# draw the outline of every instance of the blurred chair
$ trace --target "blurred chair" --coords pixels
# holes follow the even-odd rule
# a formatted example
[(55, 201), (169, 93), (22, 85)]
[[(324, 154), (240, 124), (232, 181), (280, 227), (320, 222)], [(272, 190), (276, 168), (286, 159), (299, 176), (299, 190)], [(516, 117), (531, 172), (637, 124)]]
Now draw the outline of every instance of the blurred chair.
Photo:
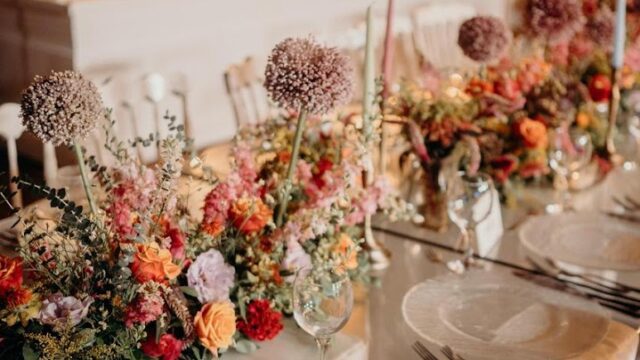
[(458, 31), (461, 23), (479, 13), (472, 4), (459, 1), (449, 1), (430, 4), (416, 9), (413, 13), (416, 47), (426, 59), (439, 70), (454, 69), (464, 69), (474, 66), (472, 62), (465, 57), (457, 45)]
[[(18, 155), (16, 141), (23, 133), (23, 127), (20, 120), (20, 105), (15, 103), (6, 103), (0, 106), (0, 136), (6, 140), (7, 144), (7, 148), (9, 168), (9, 179), (19, 176)], [(23, 206), (22, 195), (16, 184), (10, 181), (9, 184), (9, 191), (16, 194), (10, 199), (12, 206), (18, 208)]]
[[(20, 117), (20, 105), (15, 103), (5, 103), (0, 106), (0, 136), (6, 140), (7, 144), (7, 153), (9, 157), (9, 178), (16, 176), (20, 176), (20, 172), (18, 162), (18, 151), (16, 143), (24, 131)], [(50, 142), (43, 144), (43, 171), (46, 184), (55, 187), (58, 175), (58, 164), (55, 147)], [(9, 191), (17, 193), (11, 200), (13, 207), (22, 207), (22, 192), (17, 188), (16, 184), (9, 182)]]
[(255, 124), (264, 121), (268, 116), (270, 111), (267, 96), (262, 85), (262, 80), (257, 74), (254, 61), (251, 57), (247, 57), (243, 62), (230, 65), (224, 73), (224, 80), (227, 93), (230, 99), (237, 127), (239, 128), (248, 124)]
[[(136, 138), (148, 138), (148, 134), (154, 134), (154, 140), (157, 134), (160, 139), (166, 136), (168, 132), (164, 118), (166, 113), (177, 118), (179, 123), (183, 123), (186, 137), (192, 137), (191, 119), (188, 106), (189, 94), (186, 75), (180, 72), (169, 72), (147, 71), (138, 68), (113, 66), (102, 69), (88, 70), (88, 77), (95, 82), (101, 93), (106, 107), (112, 109), (112, 118), (115, 122), (113, 130), (119, 140), (124, 141), (132, 140)], [(139, 144), (132, 150), (142, 163), (156, 162), (158, 158), (158, 149), (154, 147), (144, 147)], [(105, 150), (103, 145), (105, 140), (101, 127), (95, 135), (100, 138), (101, 147), (96, 151), (100, 160), (109, 163), (108, 158), (102, 154)]]

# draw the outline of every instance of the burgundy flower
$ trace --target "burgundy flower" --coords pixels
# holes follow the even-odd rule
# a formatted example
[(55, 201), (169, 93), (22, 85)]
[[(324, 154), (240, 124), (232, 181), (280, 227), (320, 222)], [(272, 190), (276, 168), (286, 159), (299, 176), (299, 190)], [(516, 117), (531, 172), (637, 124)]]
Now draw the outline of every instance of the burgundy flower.
[(493, 169), (494, 180), (499, 183), (504, 183), (509, 177), (517, 167), (518, 161), (516, 157), (512, 155), (508, 154), (507, 155), (503, 155), (496, 158), (491, 161), (490, 164)]
[(239, 330), (251, 339), (258, 341), (270, 340), (276, 337), (283, 328), (283, 325), (281, 321), (282, 317), (281, 313), (272, 309), (269, 300), (253, 300), (247, 307), (246, 316), (245, 320), (238, 320), (237, 325), (237, 329)]
[(585, 30), (590, 39), (600, 46), (607, 48), (611, 48), (614, 32), (614, 23), (615, 21), (613, 12), (607, 7), (603, 7), (590, 18), (586, 23)]
[(561, 42), (569, 40), (572, 36), (582, 28), (583, 22), (582, 6), (580, 0), (529, 0), (527, 8), (530, 28), (534, 35), (544, 38), (553, 43)]
[(466, 56), (478, 62), (487, 62), (495, 59), (501, 56), (507, 48), (510, 36), (509, 31), (503, 21), (498, 18), (490, 16), (476, 16), (464, 22), (459, 29), (458, 40), (458, 44)]

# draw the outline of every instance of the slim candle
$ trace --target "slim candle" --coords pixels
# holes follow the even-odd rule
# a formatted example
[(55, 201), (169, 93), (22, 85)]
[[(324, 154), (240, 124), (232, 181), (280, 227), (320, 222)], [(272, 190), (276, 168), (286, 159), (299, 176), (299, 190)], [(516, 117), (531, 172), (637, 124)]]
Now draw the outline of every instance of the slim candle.
[(383, 83), (383, 97), (385, 100), (389, 93), (389, 89), (392, 73), (392, 69), (394, 49), (393, 23), (394, 15), (394, 0), (388, 0), (384, 46), (382, 65)]
[(370, 5), (367, 10), (366, 21), (366, 40), (365, 51), (364, 82), (363, 105), (363, 131), (367, 139), (371, 139), (372, 123), (372, 109), (375, 98), (375, 83), (374, 60), (375, 62), (373, 32), (374, 34), (372, 8)]
[(613, 57), (612, 62), (612, 66), (617, 69), (622, 68), (624, 59), (624, 54), (626, 35), (626, 0), (616, 0), (616, 12), (614, 44)]

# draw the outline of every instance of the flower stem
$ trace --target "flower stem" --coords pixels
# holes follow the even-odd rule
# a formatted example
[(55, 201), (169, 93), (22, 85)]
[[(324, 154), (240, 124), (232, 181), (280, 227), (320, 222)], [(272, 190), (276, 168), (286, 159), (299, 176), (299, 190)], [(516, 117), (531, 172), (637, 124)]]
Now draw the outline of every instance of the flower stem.
[(94, 199), (93, 194), (91, 191), (85, 163), (83, 151), (78, 143), (74, 141), (73, 146), (77, 159), (83, 186), (89, 205), (92, 214), (97, 218), (97, 210)]
[(305, 126), (307, 115), (307, 111), (301, 107), (298, 117), (292, 152), (285, 181), (283, 186), (281, 199), (276, 219), (276, 226), (280, 227), (282, 224), (284, 216), (287, 206), (292, 185), (293, 179), (299, 155), (301, 141)]

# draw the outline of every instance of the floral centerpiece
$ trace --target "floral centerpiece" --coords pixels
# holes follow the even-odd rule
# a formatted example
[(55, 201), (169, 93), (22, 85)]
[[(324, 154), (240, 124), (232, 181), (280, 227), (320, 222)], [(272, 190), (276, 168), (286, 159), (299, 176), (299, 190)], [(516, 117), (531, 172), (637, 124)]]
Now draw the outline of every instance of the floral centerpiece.
[[(226, 178), (215, 181), (203, 204), (193, 204), (188, 195), (178, 192), (184, 153), (190, 142), (173, 117), (167, 117), (169, 134), (163, 138), (148, 137), (125, 144), (112, 136), (108, 126), (105, 145), (116, 161), (116, 166), (103, 167), (77, 147), (85, 181), (91, 212), (67, 199), (65, 191), (34, 184), (25, 178), (13, 179), (22, 188), (44, 196), (60, 213), (53, 226), (45, 225), (32, 212), (17, 210), (21, 232), (16, 258), (0, 256), (0, 354), (1, 358), (52, 359), (120, 359), (159, 358), (166, 359), (215, 359), (230, 348), (252, 352), (259, 342), (274, 339), (283, 328), (283, 317), (291, 314), (291, 284), (296, 270), (303, 267), (328, 268), (348, 273), (352, 278), (366, 278), (368, 258), (361, 250), (361, 224), (365, 215), (374, 213), (381, 206), (391, 207), (386, 186), (380, 181), (366, 192), (360, 186), (361, 165), (351, 149), (358, 146), (358, 136), (350, 137), (350, 131), (328, 131), (314, 111), (334, 106), (345, 93), (337, 88), (331, 97), (321, 97), (325, 84), (347, 84), (349, 76), (335, 50), (302, 40), (289, 39), (277, 46), (267, 68), (267, 89), (284, 102), (303, 98), (302, 109), (312, 112), (308, 120), (298, 112), (291, 112), (241, 134), (234, 145), (232, 171)], [(92, 85), (79, 74), (69, 72), (36, 79), (23, 100), (23, 118), (28, 127), (45, 142), (55, 136), (62, 143), (75, 143), (100, 120), (109, 117), (109, 112), (100, 108), (102, 101)], [(135, 146), (155, 143), (160, 150), (158, 163), (145, 166), (130, 154)], [(203, 208), (202, 220), (191, 216), (193, 206)], [(299, 70), (308, 74), (308, 81), (299, 82)], [(318, 69), (325, 71), (326, 77), (316, 77)], [(0, 193), (8, 206), (7, 195)]]

